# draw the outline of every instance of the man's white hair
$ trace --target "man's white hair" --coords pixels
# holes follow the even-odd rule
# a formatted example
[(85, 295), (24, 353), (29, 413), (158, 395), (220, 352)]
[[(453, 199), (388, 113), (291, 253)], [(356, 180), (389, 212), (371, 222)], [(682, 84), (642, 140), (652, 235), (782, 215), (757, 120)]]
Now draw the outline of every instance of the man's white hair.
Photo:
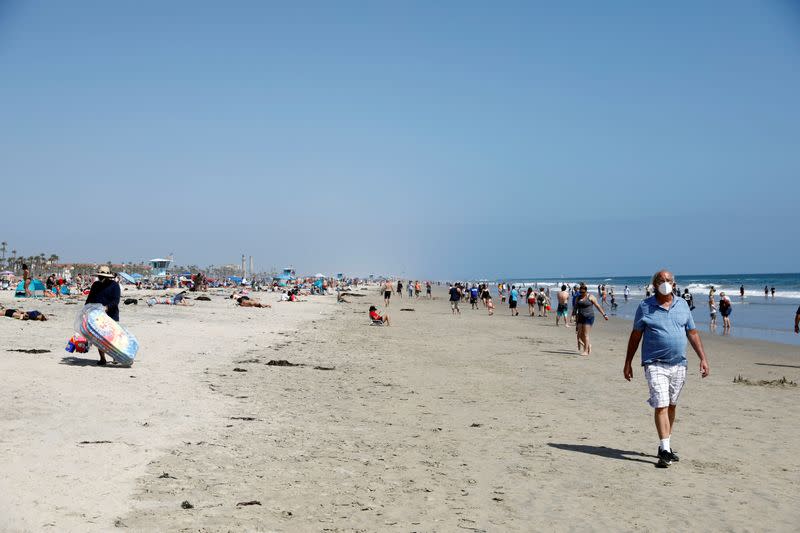
[(656, 281), (659, 275), (660, 274), (665, 272), (668, 273), (672, 274), (673, 279), (673, 283), (674, 281), (674, 274), (670, 271), (667, 269), (661, 269), (658, 271), (652, 276), (651, 280), (651, 284), (655, 289), (656, 285)]

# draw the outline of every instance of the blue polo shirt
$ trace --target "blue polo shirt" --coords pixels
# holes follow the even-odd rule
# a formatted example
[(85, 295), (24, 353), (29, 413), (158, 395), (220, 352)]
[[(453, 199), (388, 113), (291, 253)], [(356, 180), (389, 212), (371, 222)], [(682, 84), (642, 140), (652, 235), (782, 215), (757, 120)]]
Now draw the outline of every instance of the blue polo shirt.
[(633, 329), (644, 333), (641, 348), (642, 366), (654, 363), (686, 366), (687, 332), (696, 329), (692, 314), (686, 301), (674, 295), (669, 310), (660, 306), (654, 295), (642, 301), (637, 309), (633, 325)]

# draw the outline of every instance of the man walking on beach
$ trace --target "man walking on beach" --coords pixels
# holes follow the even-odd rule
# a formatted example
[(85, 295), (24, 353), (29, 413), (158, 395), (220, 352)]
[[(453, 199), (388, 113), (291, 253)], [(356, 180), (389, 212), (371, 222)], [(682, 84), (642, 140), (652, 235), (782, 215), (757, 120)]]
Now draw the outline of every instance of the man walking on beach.
[(388, 307), (389, 305), (392, 292), (392, 285), (391, 280), (386, 280), (385, 284), (384, 285), (384, 295), (385, 307)]
[(511, 311), (512, 316), (518, 316), (519, 314), (517, 307), (517, 302), (519, 294), (515, 286), (511, 285), (511, 290), (509, 294), (509, 307)]
[(565, 327), (569, 328), (569, 322), (568, 318), (569, 312), (568, 304), (569, 298), (569, 293), (565, 284), (562, 284), (560, 292), (557, 293), (557, 302), (558, 302), (556, 314), (556, 326), (559, 326), (559, 319), (563, 318)]
[(450, 287), (449, 291), (450, 297), (450, 301), (452, 314), (460, 314), (459, 303), (461, 299), (461, 292), (457, 284)]
[(799, 306), (796, 312), (794, 330), (796, 334), (800, 334), (800, 306)]
[(700, 338), (695, 326), (691, 312), (686, 301), (673, 295), (674, 277), (669, 271), (661, 270), (653, 276), (652, 283), (655, 289), (655, 295), (642, 301), (637, 310), (628, 344), (623, 373), (625, 379), (629, 381), (633, 378), (632, 360), (643, 338), (641, 356), (650, 392), (649, 405), (654, 408), (654, 419), (660, 442), (658, 450), (658, 466), (665, 468), (680, 459), (671, 448), (670, 441), (675, 418), (677, 401), (685, 381), (687, 364), (686, 353), (687, 338), (700, 360), (700, 371), (703, 378), (709, 376), (709, 367)]

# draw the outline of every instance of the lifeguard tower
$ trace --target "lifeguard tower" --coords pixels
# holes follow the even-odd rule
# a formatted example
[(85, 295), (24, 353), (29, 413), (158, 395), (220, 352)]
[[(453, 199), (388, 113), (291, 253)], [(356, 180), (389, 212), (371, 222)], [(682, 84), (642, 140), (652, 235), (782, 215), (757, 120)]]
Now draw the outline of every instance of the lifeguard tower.
[(150, 260), (151, 270), (151, 276), (155, 278), (164, 277), (168, 276), (168, 271), (172, 263), (172, 259), (155, 258)]
[(290, 266), (284, 268), (282, 273), (275, 277), (278, 282), (278, 286), (282, 287), (286, 286), (296, 279), (295, 274), (294, 268)]

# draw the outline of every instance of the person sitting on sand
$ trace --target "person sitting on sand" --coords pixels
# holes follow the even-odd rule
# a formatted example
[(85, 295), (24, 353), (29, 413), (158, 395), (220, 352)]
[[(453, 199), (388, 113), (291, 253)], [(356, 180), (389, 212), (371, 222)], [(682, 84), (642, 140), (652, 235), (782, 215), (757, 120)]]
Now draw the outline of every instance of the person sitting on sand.
[(381, 316), (378, 312), (376, 306), (370, 306), (369, 311), (369, 315), (371, 319), (373, 324), (380, 325), (386, 324), (387, 326), (391, 324), (389, 319), (388, 314)]
[(15, 309), (4, 309), (1, 305), (0, 309), (5, 317), (17, 319), (22, 320), (45, 321), (47, 320), (46, 316), (42, 313), (35, 310), (26, 312), (21, 310)]
[(247, 296), (241, 296), (236, 300), (241, 308), (242, 307), (270, 308), (271, 308), (271, 304), (262, 304), (260, 301), (252, 299)]

